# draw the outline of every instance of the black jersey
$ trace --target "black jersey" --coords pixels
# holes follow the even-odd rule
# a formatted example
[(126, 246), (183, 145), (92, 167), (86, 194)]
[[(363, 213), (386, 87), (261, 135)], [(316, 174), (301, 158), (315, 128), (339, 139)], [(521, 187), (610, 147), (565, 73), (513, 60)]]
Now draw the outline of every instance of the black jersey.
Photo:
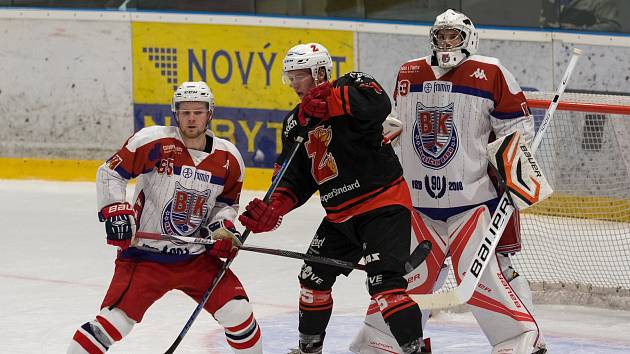
[(382, 206), (395, 204), (410, 205), (407, 187), (402, 178), (402, 168), (390, 144), (384, 143), (382, 133), (382, 124), (391, 110), (391, 103), (387, 94), (371, 76), (358, 72), (351, 72), (334, 81), (332, 85), (332, 94), (327, 98), (330, 119), (323, 122), (314, 119), (310, 120), (315, 126), (303, 127), (299, 125), (297, 118), (299, 105), (285, 117), (283, 124), (282, 139), (282, 151), (277, 160), (277, 166), (281, 165), (284, 160), (295, 144), (295, 137), (302, 135), (305, 139), (303, 145), (299, 149), (278, 186), (277, 192), (289, 195), (295, 201), (295, 208), (305, 202), (315, 191), (319, 190), (321, 202), (327, 213), (327, 218), (336, 222), (346, 220), (350, 217)]

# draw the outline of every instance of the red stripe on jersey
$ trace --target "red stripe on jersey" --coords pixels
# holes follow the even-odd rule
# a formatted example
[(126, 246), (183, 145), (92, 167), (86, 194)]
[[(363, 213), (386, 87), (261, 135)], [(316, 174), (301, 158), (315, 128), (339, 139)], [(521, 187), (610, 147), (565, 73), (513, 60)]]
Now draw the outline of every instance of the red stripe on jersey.
[(228, 344), (232, 347), (236, 349), (241, 350), (247, 349), (253, 347), (259, 340), (261, 335), (260, 328), (261, 327), (257, 327), (256, 331), (253, 337), (249, 340), (245, 342), (241, 343), (237, 343), (227, 339)]
[(248, 318), (247, 320), (240, 324), (232, 327), (226, 327), (225, 330), (228, 331), (233, 332), (237, 332), (244, 329), (251, 325), (251, 324), (254, 319), (253, 312)]
[[(328, 108), (328, 112), (331, 117), (342, 116), (346, 114), (341, 96), (340, 87), (331, 87), (331, 95), (327, 99)], [(347, 99), (347, 92), (346, 94), (346, 101)]]
[(110, 337), (115, 341), (119, 341), (122, 339), (122, 335), (120, 333), (108, 320), (103, 317), (97, 314), (96, 319), (101, 325), (105, 330)]
[(352, 115), (350, 103), (349, 89), (348, 85), (344, 85), (343, 90), (344, 88), (345, 106), (345, 110), (348, 115)]
[(411, 210), (411, 199), (409, 190), (407, 184), (401, 176), (395, 181), (384, 187), (364, 194), (349, 200), (335, 207), (325, 207), (327, 214), (326, 219), (332, 222), (338, 223), (343, 222), (356, 215), (358, 215), (383, 207), (393, 205), (400, 205)]
[(469, 305), (473, 305), (491, 311), (503, 314), (512, 318), (517, 321), (530, 322), (535, 322), (532, 316), (528, 313), (521, 312), (514, 310), (510, 309), (506, 306), (500, 302), (487, 296), (475, 291), (472, 297), (468, 302)]
[(75, 341), (84, 349), (90, 354), (101, 354), (105, 353), (81, 332), (77, 331), (73, 336), (73, 340)]

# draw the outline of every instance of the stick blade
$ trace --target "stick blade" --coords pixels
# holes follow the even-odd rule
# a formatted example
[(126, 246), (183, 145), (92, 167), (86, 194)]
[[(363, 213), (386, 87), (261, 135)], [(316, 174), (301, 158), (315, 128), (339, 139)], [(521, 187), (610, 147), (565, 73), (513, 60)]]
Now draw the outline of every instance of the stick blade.
[(463, 304), (467, 301), (460, 298), (458, 293), (454, 291), (449, 292), (434, 294), (411, 294), (410, 296), (413, 301), (415, 301), (422, 310), (429, 310), (447, 308)]
[(423, 240), (413, 251), (404, 265), (406, 273), (409, 273), (415, 269), (423, 263), (429, 254), (432, 249), (432, 243), (427, 240)]

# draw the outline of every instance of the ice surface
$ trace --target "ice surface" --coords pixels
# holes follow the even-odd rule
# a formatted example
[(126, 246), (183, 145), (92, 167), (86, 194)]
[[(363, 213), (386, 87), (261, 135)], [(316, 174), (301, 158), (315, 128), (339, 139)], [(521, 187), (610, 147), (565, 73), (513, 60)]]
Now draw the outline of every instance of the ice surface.
[[(112, 275), (115, 249), (105, 244), (104, 227), (96, 219), (95, 184), (30, 181), (0, 181), (0, 219), (2, 246), (0, 261), (0, 323), (1, 353), (63, 353), (77, 327), (94, 318)], [(241, 252), (232, 267), (246, 287), (262, 329), (265, 353), (283, 353), (297, 342), (297, 303), (299, 290), (297, 275), (302, 261), (269, 255)], [(551, 353), (630, 353), (630, 312), (559, 305), (546, 305), (537, 307), (537, 319), (548, 340)], [(130, 335), (111, 349), (110, 353), (161, 353), (171, 344), (194, 309), (196, 303), (180, 292), (170, 292), (150, 308), (141, 324), (137, 325)], [(347, 347), (361, 324), (364, 311), (369, 299), (364, 285), (365, 274), (357, 271), (337, 281), (333, 293), (335, 306), (326, 341), (325, 353), (349, 353)], [(425, 332), (432, 338), (434, 353), (489, 353), (490, 347), (471, 314), (440, 313), (431, 319)], [(313, 198), (304, 206), (286, 216), (281, 227), (272, 233), (250, 236), (247, 244), (305, 252), (323, 213), (317, 199)], [(230, 353), (221, 329), (209, 314), (202, 312), (176, 352), (182, 353)], [(262, 197), (264, 192), (243, 192), (242, 198), (243, 206), (254, 196)]]

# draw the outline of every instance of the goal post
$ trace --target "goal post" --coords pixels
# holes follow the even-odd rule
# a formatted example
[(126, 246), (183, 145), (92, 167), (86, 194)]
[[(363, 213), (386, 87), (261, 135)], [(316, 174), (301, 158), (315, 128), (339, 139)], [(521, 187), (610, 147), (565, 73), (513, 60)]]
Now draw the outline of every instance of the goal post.
[[(630, 309), (630, 96), (565, 93), (559, 102), (554, 118), (547, 131), (536, 154), (537, 159), (554, 190), (554, 194), (548, 199), (521, 214), (523, 250), (513, 257), (516, 269), (527, 277), (531, 284), (538, 302), (568, 303)], [(553, 97), (553, 93), (526, 92), (528, 103), (538, 125)]]

